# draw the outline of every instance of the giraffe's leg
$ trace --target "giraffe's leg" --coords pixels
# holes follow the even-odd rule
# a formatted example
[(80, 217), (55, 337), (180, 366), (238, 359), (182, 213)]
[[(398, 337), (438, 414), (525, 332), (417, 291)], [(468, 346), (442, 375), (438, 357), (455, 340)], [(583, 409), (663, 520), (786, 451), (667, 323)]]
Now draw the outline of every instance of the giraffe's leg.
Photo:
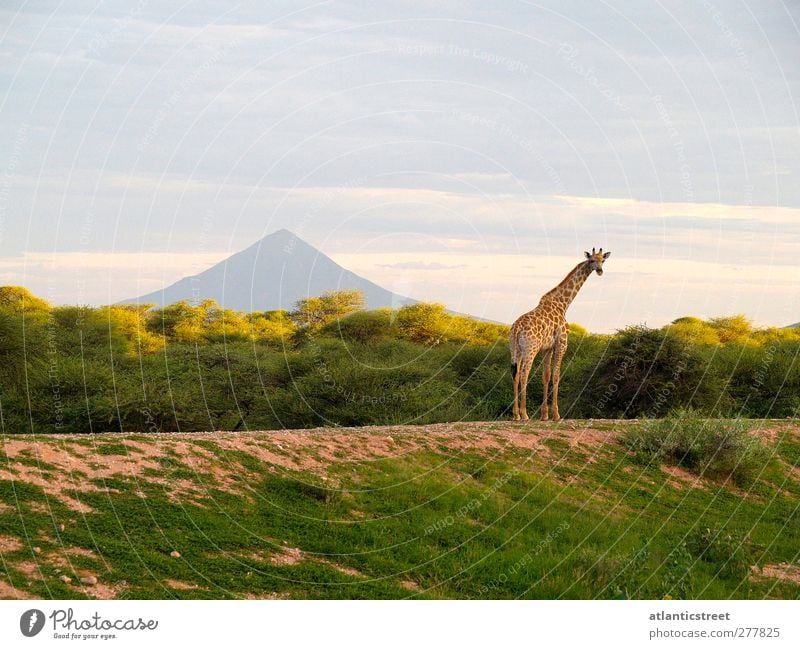
[(551, 374), (551, 370), (552, 348), (545, 352), (543, 360), (542, 383), (543, 381), (543, 397), (541, 409), (541, 421), (548, 421), (548, 393)]
[(520, 368), (518, 363), (514, 363), (512, 366), (513, 394), (513, 401), (512, 416), (514, 421), (520, 421), (519, 402), (519, 392)]
[(527, 407), (526, 408), (528, 378), (532, 367), (535, 356), (535, 353), (534, 353), (524, 360), (520, 369), (521, 395), (521, 400), (520, 415), (522, 420), (528, 420)]
[(513, 396), (512, 417), (514, 421), (520, 420), (519, 405), (520, 356), (518, 346), (517, 334), (513, 326), (510, 335), (510, 349), (512, 366), (511, 367), (512, 372)]
[(553, 383), (552, 398), (553, 402), (552, 407), (552, 419), (556, 421), (560, 420), (560, 415), (558, 407), (558, 394), (560, 378), (560, 373), (562, 361), (567, 349), (568, 337), (568, 329), (565, 328), (560, 337), (554, 355)]

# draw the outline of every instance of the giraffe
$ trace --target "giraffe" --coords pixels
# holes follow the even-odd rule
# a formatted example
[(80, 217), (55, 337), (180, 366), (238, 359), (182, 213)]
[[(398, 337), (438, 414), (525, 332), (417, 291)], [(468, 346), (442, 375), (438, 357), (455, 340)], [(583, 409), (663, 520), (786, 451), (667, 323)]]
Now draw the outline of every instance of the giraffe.
[(593, 248), (591, 253), (585, 252), (586, 259), (574, 267), (561, 283), (543, 295), (537, 307), (519, 317), (513, 324), (510, 331), (510, 344), (512, 360), (512, 375), (514, 391), (513, 420), (528, 420), (526, 404), (528, 377), (536, 355), (542, 350), (545, 355), (543, 361), (543, 399), (541, 409), (541, 420), (548, 421), (548, 390), (552, 373), (552, 419), (557, 422), (560, 418), (558, 407), (558, 393), (561, 364), (567, 348), (568, 336), (568, 326), (565, 315), (567, 309), (590, 274), (595, 271), (600, 277), (603, 273), (603, 263), (612, 254), (600, 248), (597, 252)]

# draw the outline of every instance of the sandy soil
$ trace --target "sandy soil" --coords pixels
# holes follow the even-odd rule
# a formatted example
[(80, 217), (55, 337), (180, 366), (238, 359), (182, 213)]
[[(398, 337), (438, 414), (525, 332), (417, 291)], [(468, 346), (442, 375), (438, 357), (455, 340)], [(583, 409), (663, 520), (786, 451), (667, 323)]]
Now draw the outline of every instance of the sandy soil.
[[(242, 432), (154, 433), (105, 433), (93, 435), (7, 436), (0, 438), (0, 446), (9, 459), (0, 465), (0, 480), (19, 480), (35, 485), (79, 514), (90, 513), (91, 507), (80, 499), (83, 493), (115, 491), (103, 484), (107, 478), (133, 478), (136, 482), (161, 484), (170, 497), (180, 501), (202, 502), (211, 487), (241, 494), (241, 478), (255, 477), (236, 456), (241, 452), (261, 461), (272, 471), (306, 471), (325, 477), (329, 466), (397, 457), (425, 449), (449, 452), (475, 452), (491, 457), (509, 450), (523, 450), (541, 458), (552, 458), (553, 451), (542, 442), (559, 437), (585, 454), (590, 464), (605, 446), (617, 438), (622, 422), (613, 420), (565, 421), (557, 423), (527, 422), (462, 422), (416, 426), (378, 426)], [(756, 431), (770, 441), (787, 432), (800, 436), (800, 427), (770, 423)], [(702, 487), (696, 477), (677, 468), (664, 466), (675, 486)], [(193, 480), (171, 478), (169, 468), (178, 466), (192, 470), (197, 474)], [(101, 451), (108, 444), (117, 445), (111, 454)], [(201, 444), (213, 442), (215, 452)]]
[[(235, 456), (239, 451), (259, 460), (273, 470), (307, 471), (324, 476), (331, 465), (398, 457), (424, 449), (449, 452), (472, 451), (492, 456), (510, 449), (521, 449), (547, 458), (552, 453), (543, 441), (555, 437), (567, 438), (572, 445), (595, 449), (615, 438), (614, 430), (601, 430), (571, 422), (556, 424), (493, 422), (469, 422), (420, 426), (402, 426), (242, 432), (152, 433), (40, 436), (4, 436), (1, 447), (9, 459), (0, 466), (0, 480), (23, 481), (38, 487), (79, 514), (91, 513), (91, 507), (80, 499), (82, 493), (115, 491), (102, 485), (105, 480), (118, 477), (131, 478), (138, 482), (160, 484), (175, 499), (200, 502), (211, 487), (240, 494), (241, 477), (251, 474)], [(169, 478), (169, 468), (176, 466), (196, 471), (196, 480)], [(214, 442), (216, 453), (197, 442)], [(110, 454), (102, 448), (113, 443), (119, 448)]]

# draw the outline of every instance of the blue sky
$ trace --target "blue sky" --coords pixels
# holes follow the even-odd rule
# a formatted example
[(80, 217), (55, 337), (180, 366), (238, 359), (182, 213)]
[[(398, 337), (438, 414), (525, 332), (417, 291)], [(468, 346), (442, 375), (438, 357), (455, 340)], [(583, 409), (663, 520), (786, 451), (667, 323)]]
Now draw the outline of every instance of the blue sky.
[(800, 106), (800, 10), (796, 3), (723, 1), (671, 2), (324, 2), (160, 3), (140, 2), (33, 2), (4, 4), (0, 16), (0, 283), (22, 284), (58, 303), (106, 303), (141, 294), (198, 271), (281, 227), (289, 228), (343, 265), (398, 292), (445, 303), (451, 308), (508, 322), (534, 305), (593, 245), (613, 250), (605, 276), (590, 278), (568, 317), (601, 332), (641, 321), (657, 326), (685, 314), (708, 316), (744, 312), (760, 324), (784, 325), (800, 320)]

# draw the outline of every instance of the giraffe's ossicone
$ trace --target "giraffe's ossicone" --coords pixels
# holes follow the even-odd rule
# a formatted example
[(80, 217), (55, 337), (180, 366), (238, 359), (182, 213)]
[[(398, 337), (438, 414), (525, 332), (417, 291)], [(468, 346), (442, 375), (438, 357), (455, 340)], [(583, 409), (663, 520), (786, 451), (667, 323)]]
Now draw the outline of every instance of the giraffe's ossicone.
[[(578, 264), (557, 286), (542, 296), (537, 307), (519, 317), (513, 324), (510, 331), (510, 342), (514, 395), (513, 420), (528, 420), (526, 404), (528, 377), (536, 355), (542, 350), (545, 354), (543, 361), (543, 399), (541, 409), (541, 420), (548, 420), (550, 412), (554, 421), (559, 421), (558, 394), (561, 365), (568, 343), (568, 324), (566, 318), (567, 309), (592, 271), (602, 276), (604, 261), (611, 255), (600, 248), (598, 252), (593, 248), (591, 253), (585, 252), (586, 259)], [(548, 392), (552, 376), (552, 410), (548, 413)]]

